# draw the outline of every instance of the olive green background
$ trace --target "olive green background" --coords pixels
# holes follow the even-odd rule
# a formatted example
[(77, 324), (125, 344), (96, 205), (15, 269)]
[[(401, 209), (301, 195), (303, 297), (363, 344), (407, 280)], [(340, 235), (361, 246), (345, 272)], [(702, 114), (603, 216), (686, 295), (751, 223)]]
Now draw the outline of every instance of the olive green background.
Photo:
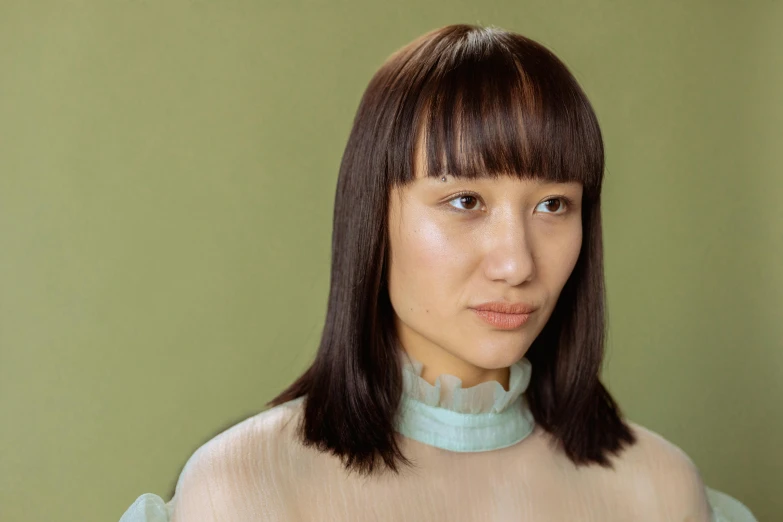
[(571, 69), (593, 102), (606, 139), (607, 167), (603, 204), (610, 331), (604, 379), (629, 418), (663, 435), (692, 456), (706, 483), (743, 501), (762, 522), (783, 518), (783, 448), (783, 192), (781, 140), (783, 136), (783, 5), (779, 2), (616, 1), (390, 2), (151, 1), (0, 1), (0, 521), (116, 521), (138, 495), (149, 491), (167, 498), (184, 463), (197, 447), (226, 427), (255, 413), (307, 366), (319, 342), (328, 290), (333, 197), (340, 159), (361, 94), (371, 76), (390, 53), (426, 31), (452, 23), (495, 25), (530, 36), (552, 49)]

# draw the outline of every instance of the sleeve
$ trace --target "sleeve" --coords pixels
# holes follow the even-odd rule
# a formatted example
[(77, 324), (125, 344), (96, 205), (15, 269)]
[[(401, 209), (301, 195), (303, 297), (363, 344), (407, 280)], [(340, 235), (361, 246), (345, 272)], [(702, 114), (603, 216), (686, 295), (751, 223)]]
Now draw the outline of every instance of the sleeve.
[(247, 522), (253, 520), (262, 520), (266, 522), (282, 522), (290, 520), (291, 502), (297, 500), (286, 494), (291, 480), (287, 473), (294, 468), (290, 464), (290, 455), (285, 444), (287, 440), (267, 435), (278, 423), (282, 410), (270, 410), (241, 422), (214, 437), (197, 449), (189, 458), (180, 473), (171, 500), (164, 502), (159, 496), (149, 493), (140, 496), (126, 512), (120, 522)]
[(234, 499), (231, 491), (238, 491), (241, 486), (229, 478), (226, 468), (231, 466), (225, 456), (216, 451), (217, 445), (213, 440), (198, 449), (189, 459), (181, 471), (171, 500), (166, 502), (159, 496), (152, 493), (145, 493), (138, 497), (122, 516), (119, 522), (215, 522), (228, 519), (229, 515), (233, 515), (232, 507), (240, 508), (242, 506), (231, 506)]
[(119, 522), (170, 522), (170, 505), (166, 504), (161, 497), (151, 493), (145, 493), (138, 497), (122, 516)]
[(727, 494), (711, 488), (706, 487), (707, 496), (712, 512), (712, 522), (758, 522), (750, 510), (738, 500)]
[(259, 463), (266, 460), (249, 444), (257, 439), (237, 431), (214, 437), (193, 453), (184, 466), (178, 478), (172, 499), (166, 503), (158, 496), (151, 494), (141, 495), (122, 522), (244, 522), (253, 520), (276, 521), (286, 520), (278, 516), (279, 504), (269, 500), (276, 490), (265, 482)]
[(145, 493), (138, 497), (122, 516), (119, 522), (215, 522), (227, 520), (244, 520), (247, 511), (241, 500), (242, 485), (233, 480), (224, 471), (220, 461), (210, 452), (200, 449), (187, 462), (178, 479), (174, 494), (171, 500), (166, 502), (158, 495), (151, 493)]

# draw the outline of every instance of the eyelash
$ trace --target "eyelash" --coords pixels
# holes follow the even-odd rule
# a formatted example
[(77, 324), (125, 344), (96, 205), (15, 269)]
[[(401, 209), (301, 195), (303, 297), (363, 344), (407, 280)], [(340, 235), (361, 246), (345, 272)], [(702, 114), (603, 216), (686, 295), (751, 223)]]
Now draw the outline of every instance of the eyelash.
[[(473, 192), (465, 191), (456, 194), (451, 198), (445, 202), (450, 209), (451, 210), (462, 213), (473, 212), (473, 210), (466, 210), (457, 208), (449, 204), (456, 199), (466, 196), (470, 196), (475, 198), (480, 201), (481, 199), (479, 195)], [(545, 203), (549, 201), (560, 199), (566, 204), (566, 211), (555, 213), (547, 213), (549, 214), (557, 216), (566, 214), (572, 207), (572, 199), (564, 195), (552, 195), (540, 203)]]

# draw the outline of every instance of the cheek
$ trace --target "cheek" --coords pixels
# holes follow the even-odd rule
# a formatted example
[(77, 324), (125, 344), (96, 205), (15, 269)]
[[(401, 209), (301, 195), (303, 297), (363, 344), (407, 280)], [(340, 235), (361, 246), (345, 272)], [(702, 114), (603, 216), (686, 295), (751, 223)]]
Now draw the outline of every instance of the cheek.
[(424, 307), (432, 312), (433, 308), (440, 309), (442, 305), (437, 305), (454, 285), (454, 280), (461, 271), (460, 267), (464, 262), (464, 250), (460, 248), (459, 243), (434, 221), (421, 220), (400, 233), (392, 250), (390, 276), (390, 291), (397, 293), (397, 297), (402, 298), (408, 308)]
[(540, 249), (541, 255), (537, 261), (540, 276), (553, 293), (558, 294), (570, 276), (576, 264), (581, 249), (582, 237), (581, 226), (570, 233), (562, 234), (554, 242), (551, 237), (543, 238)]
[(579, 227), (575, 230), (571, 239), (565, 249), (566, 251), (566, 258), (569, 260), (566, 278), (571, 274), (580, 254), (582, 246), (582, 238), (583, 240), (581, 222)]
[(456, 265), (459, 258), (459, 246), (457, 240), (435, 221), (421, 221), (411, 232), (409, 238), (412, 255), (411, 259), (425, 271), (440, 273), (448, 273), (452, 265)]

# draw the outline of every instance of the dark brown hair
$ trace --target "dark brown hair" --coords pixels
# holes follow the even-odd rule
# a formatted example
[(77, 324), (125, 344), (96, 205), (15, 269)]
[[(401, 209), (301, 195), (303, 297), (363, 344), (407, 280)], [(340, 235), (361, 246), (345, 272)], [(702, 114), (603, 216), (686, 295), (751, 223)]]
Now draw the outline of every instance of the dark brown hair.
[(633, 444), (636, 439), (599, 377), (605, 345), (605, 298), (600, 197), (604, 166), (603, 142), (597, 119), (587, 97), (565, 65), (551, 51), (529, 38), (493, 27), (460, 24), (444, 27), (423, 35), (390, 56), (372, 78), (360, 102), (340, 165), (333, 216), (331, 282), (324, 331), (313, 364), (291, 385), (266, 405), (273, 406), (304, 396), (303, 415), (297, 431), (304, 444), (340, 456), (347, 470), (371, 474), (379, 458), (396, 473), (398, 463), (412, 464), (402, 453), (394, 426), (402, 389), (401, 367), (396, 351), (393, 311), (386, 286), (388, 255), (387, 211), (391, 188), (415, 180), (414, 159), (419, 138), (424, 140), (427, 176), (449, 175), (468, 178), (507, 175), (542, 178), (558, 182), (579, 181), (583, 186), (582, 218), (583, 242), (580, 255), (548, 322), (525, 354), (534, 369), (526, 394), (537, 424), (547, 431), (574, 464), (596, 463), (611, 468), (607, 453), (619, 453), (624, 443)]

